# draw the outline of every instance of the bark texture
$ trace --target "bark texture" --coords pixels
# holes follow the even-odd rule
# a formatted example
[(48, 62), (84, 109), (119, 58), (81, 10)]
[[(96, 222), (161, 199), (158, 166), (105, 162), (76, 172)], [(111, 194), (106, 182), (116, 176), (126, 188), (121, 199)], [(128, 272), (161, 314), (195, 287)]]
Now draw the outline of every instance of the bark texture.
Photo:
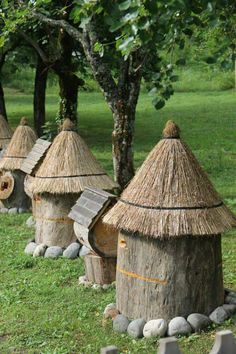
[(43, 243), (49, 246), (59, 246), (63, 248), (66, 247), (76, 240), (76, 237), (73, 228), (73, 221), (68, 218), (68, 214), (78, 198), (78, 195), (57, 195), (43, 194), (40, 196), (34, 196), (34, 214), (36, 221), (36, 234), (35, 239), (37, 244)]
[(116, 273), (116, 258), (103, 258), (96, 255), (88, 255), (84, 257), (85, 265), (86, 277), (88, 281), (98, 284), (102, 285), (107, 284), (109, 284), (115, 281)]
[(200, 313), (208, 315), (216, 308), (223, 304), (224, 298), (223, 278), (222, 273), (221, 242), (221, 236), (203, 237), (186, 237), (176, 240), (154, 240), (136, 236), (120, 233), (118, 244), (118, 252), (116, 286), (117, 286), (116, 299), (117, 307), (120, 312), (131, 319), (143, 318), (147, 320), (158, 318), (162, 318), (169, 320), (177, 316), (187, 317), (190, 313)]
[(16, 170), (11, 172), (12, 176), (14, 180), (14, 188), (12, 193), (9, 197), (9, 198), (2, 200), (2, 203), (4, 207), (9, 208), (21, 208), (27, 210), (31, 209), (31, 201), (30, 199), (25, 192), (24, 187), (24, 185), (25, 173), (19, 170)]
[(39, 55), (38, 54), (37, 61), (36, 69), (35, 73), (34, 94), (34, 126), (38, 136), (41, 136), (43, 132), (43, 128), (42, 127), (45, 123), (45, 108), (46, 90), (48, 71), (47, 65), (45, 64)]

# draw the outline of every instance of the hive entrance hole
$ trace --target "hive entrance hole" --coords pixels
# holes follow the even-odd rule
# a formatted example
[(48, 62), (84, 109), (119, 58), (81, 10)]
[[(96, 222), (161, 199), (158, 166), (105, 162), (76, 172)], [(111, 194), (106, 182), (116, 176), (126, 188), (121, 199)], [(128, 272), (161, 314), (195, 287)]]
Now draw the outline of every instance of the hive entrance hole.
[(1, 191), (3, 191), (7, 189), (8, 189), (9, 183), (7, 182), (2, 182), (1, 185)]

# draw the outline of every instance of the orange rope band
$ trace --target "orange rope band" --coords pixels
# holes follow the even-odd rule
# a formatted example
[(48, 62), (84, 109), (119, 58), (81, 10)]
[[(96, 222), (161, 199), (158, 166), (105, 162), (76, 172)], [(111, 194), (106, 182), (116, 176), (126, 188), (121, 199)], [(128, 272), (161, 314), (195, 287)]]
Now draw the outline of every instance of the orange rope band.
[(144, 277), (133, 272), (131, 272), (121, 269), (117, 266), (116, 268), (118, 272), (119, 272), (127, 276), (137, 279), (142, 280), (147, 282), (156, 283), (163, 284), (161, 285), (166, 285), (167, 283), (167, 281), (154, 278), (152, 278)]

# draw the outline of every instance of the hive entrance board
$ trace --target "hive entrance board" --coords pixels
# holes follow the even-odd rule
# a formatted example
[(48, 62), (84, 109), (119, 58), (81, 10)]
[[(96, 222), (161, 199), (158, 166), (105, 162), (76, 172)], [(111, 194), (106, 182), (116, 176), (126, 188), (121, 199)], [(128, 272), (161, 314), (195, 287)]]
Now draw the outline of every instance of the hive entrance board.
[(74, 220), (74, 230), (77, 237), (80, 242), (91, 250), (92, 252), (101, 257), (116, 257), (117, 253), (117, 249), (118, 231), (111, 227), (104, 225), (102, 221), (102, 217), (106, 211), (114, 205), (116, 201), (116, 196), (98, 189), (90, 189), (86, 188), (70, 212), (69, 217)]
[(27, 157), (24, 161), (22, 165), (21, 170), (27, 174), (29, 174), (31, 175), (37, 166), (40, 161), (42, 160), (45, 155), (51, 144), (52, 143), (48, 141), (43, 139), (38, 139), (30, 152)]
[(77, 201), (75, 205), (72, 209), (69, 215), (70, 218), (79, 224), (90, 230), (92, 229), (97, 220), (98, 220), (105, 210), (116, 198), (115, 196), (102, 190), (86, 188)]

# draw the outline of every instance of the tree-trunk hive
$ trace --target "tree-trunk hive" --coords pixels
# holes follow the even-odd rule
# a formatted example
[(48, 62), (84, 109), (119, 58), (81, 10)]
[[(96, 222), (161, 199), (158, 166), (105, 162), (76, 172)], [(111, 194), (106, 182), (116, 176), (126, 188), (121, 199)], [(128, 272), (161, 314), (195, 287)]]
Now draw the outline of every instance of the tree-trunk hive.
[(84, 141), (73, 128), (73, 124), (69, 119), (65, 119), (62, 130), (54, 140), (48, 149), (42, 161), (31, 172), (27, 177), (25, 186), (29, 194), (33, 195), (34, 203), (34, 211), (36, 222), (36, 243), (44, 243), (48, 246), (57, 246), (66, 247), (77, 239), (76, 238), (73, 227), (73, 221), (68, 218), (68, 214), (85, 187), (89, 187), (94, 186), (106, 190), (112, 190), (116, 185), (104, 171), (90, 151)]
[(29, 197), (26, 194), (24, 190), (24, 183), (25, 173), (20, 170), (22, 165), (28, 154), (32, 148), (37, 138), (34, 130), (30, 127), (28, 125), (26, 118), (22, 118), (20, 124), (15, 131), (11, 139), (9, 144), (3, 154), (3, 156), (0, 162), (0, 199), (3, 205), (7, 208), (16, 208), (29, 209), (31, 204)]
[(179, 128), (169, 120), (163, 133), (163, 138), (151, 152), (129, 185), (124, 191), (119, 201), (104, 217), (104, 222), (119, 229), (117, 269), (117, 306), (119, 311), (130, 318), (142, 318), (148, 319), (162, 318), (169, 320), (176, 316), (186, 316), (196, 312), (208, 315), (218, 306), (223, 304), (224, 296), (221, 250), (221, 233), (236, 225), (236, 220), (234, 216), (223, 203), (206, 175), (190, 150), (179, 138)]
[(118, 232), (115, 228), (102, 224), (102, 216), (116, 203), (116, 196), (98, 189), (86, 188), (70, 212), (69, 216), (74, 222), (74, 230), (79, 242), (87, 247), (91, 252), (85, 258), (85, 267), (86, 277), (88, 281), (99, 284), (109, 284), (115, 280), (117, 251)]

